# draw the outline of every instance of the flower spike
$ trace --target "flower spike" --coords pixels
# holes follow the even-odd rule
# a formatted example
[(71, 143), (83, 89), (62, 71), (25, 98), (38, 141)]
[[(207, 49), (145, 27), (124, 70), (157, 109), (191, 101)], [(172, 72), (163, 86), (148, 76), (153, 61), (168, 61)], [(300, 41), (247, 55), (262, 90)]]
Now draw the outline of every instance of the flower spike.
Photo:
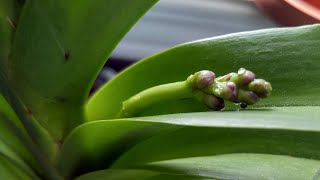
[(251, 71), (241, 68), (240, 68), (237, 73), (233, 72), (227, 74), (216, 78), (215, 73), (208, 70), (203, 70), (190, 75), (185, 81), (161, 85), (149, 88), (133, 96), (122, 103), (122, 109), (119, 113), (119, 117), (132, 117), (138, 115), (149, 107), (157, 103), (165, 101), (190, 98), (193, 98), (204, 104), (212, 110), (220, 110), (224, 108), (225, 104), (225, 100), (235, 103), (239, 103), (241, 108), (245, 108), (249, 105), (252, 105), (256, 103), (261, 99), (269, 96), (272, 90), (271, 84), (263, 79), (255, 79), (256, 75)]

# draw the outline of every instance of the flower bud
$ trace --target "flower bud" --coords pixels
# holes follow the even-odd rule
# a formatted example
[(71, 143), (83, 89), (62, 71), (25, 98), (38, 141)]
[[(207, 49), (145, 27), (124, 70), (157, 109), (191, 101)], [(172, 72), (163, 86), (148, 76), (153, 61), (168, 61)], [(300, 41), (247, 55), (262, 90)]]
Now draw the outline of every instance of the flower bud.
[(198, 89), (202, 89), (207, 87), (213, 84), (215, 77), (215, 73), (211, 71), (205, 70), (203, 70), (198, 72), (193, 75), (190, 75), (187, 80), (188, 83), (193, 87)]
[(234, 84), (239, 85), (240, 84), (238, 74), (237, 73), (233, 73), (231, 77), (230, 76), (230, 81), (236, 83)]
[(233, 82), (216, 82), (213, 86), (209, 87), (209, 94), (213, 93), (214, 95), (223, 99), (228, 100), (234, 102), (236, 102), (237, 98), (237, 88), (235, 83)]
[(272, 87), (270, 83), (262, 79), (256, 79), (250, 83), (249, 86), (249, 90), (250, 90), (256, 93), (260, 98), (264, 98), (268, 97), (271, 93), (272, 89)]
[(250, 105), (254, 104), (259, 101), (259, 98), (257, 94), (251, 91), (239, 90), (238, 95), (238, 102), (248, 104), (246, 105)]
[(217, 82), (225, 82), (230, 81), (231, 77), (236, 75), (238, 74), (233, 72), (228, 74), (227, 74), (223, 76), (221, 76), (217, 78), (216, 79)]
[(195, 90), (194, 92), (193, 90), (193, 95), (199, 102), (203, 103), (208, 107), (213, 110), (220, 110), (224, 108), (224, 100), (218, 97), (216, 97), (213, 95), (207, 94), (204, 92), (200, 90)]
[(251, 82), (255, 79), (255, 74), (252, 72), (243, 68), (240, 68), (238, 71), (238, 79), (239, 85), (244, 86), (248, 85)]
[(220, 110), (224, 108), (225, 104), (224, 105), (224, 100), (218, 97), (216, 97), (213, 95), (207, 95), (205, 99), (204, 100), (205, 103), (210, 109), (215, 110)]

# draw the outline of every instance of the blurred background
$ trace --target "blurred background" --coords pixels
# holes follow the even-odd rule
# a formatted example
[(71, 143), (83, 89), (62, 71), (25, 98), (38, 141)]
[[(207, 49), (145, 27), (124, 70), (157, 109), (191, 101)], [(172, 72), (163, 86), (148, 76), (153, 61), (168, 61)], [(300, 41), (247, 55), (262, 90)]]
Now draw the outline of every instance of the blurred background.
[(316, 23), (320, 21), (320, 0), (225, 0), (160, 0), (131, 30), (119, 44), (99, 75), (93, 87), (93, 91), (109, 80), (126, 67), (139, 60), (158, 52), (179, 44), (199, 39), (217, 36), (237, 32), (284, 26), (293, 26)]

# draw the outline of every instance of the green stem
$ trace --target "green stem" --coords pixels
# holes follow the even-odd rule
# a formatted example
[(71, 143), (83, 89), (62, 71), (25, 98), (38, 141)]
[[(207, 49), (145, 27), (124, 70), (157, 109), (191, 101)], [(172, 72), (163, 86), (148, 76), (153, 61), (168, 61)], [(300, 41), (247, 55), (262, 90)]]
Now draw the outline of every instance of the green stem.
[(192, 88), (188, 85), (186, 81), (182, 81), (182, 82), (171, 83), (157, 86), (147, 89), (133, 96), (127, 100), (123, 102), (121, 111), (119, 112), (118, 116), (119, 118), (136, 116), (149, 107), (155, 104), (166, 101), (178, 99), (191, 98), (193, 97)]

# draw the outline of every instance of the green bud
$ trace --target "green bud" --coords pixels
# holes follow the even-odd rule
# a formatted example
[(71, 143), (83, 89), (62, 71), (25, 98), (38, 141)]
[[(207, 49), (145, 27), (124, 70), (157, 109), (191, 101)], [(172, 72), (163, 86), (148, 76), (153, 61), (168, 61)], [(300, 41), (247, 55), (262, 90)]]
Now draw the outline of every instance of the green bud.
[(252, 72), (243, 68), (240, 68), (238, 71), (238, 81), (239, 85), (244, 86), (248, 85), (251, 82), (255, 79), (255, 74)]
[(270, 83), (262, 79), (256, 79), (250, 83), (249, 86), (249, 90), (250, 90), (256, 93), (260, 98), (264, 98), (268, 97), (271, 93), (272, 89), (272, 87)]
[(231, 77), (230, 76), (230, 81), (236, 83), (234, 84), (239, 85), (240, 84), (239, 77), (237, 73), (233, 73)]
[(250, 105), (254, 104), (259, 101), (259, 98), (257, 94), (251, 91), (247, 91), (243, 90), (240, 89), (238, 92), (238, 102), (248, 104), (246, 105)]
[(199, 89), (202, 89), (207, 87), (214, 83), (215, 77), (215, 73), (211, 71), (207, 70), (203, 70), (191, 75), (187, 78), (187, 83), (192, 86), (191, 87)]
[(216, 83), (209, 87), (207, 90), (208, 93), (211, 94), (215, 95), (216, 97), (220, 97), (220, 98), (234, 102), (236, 102), (237, 98), (237, 88), (235, 83), (233, 82), (216, 82)]
[(217, 78), (216, 79), (217, 82), (225, 82), (230, 81), (231, 77), (236, 75), (238, 74), (233, 72), (228, 74), (227, 74), (223, 76), (221, 76)]

